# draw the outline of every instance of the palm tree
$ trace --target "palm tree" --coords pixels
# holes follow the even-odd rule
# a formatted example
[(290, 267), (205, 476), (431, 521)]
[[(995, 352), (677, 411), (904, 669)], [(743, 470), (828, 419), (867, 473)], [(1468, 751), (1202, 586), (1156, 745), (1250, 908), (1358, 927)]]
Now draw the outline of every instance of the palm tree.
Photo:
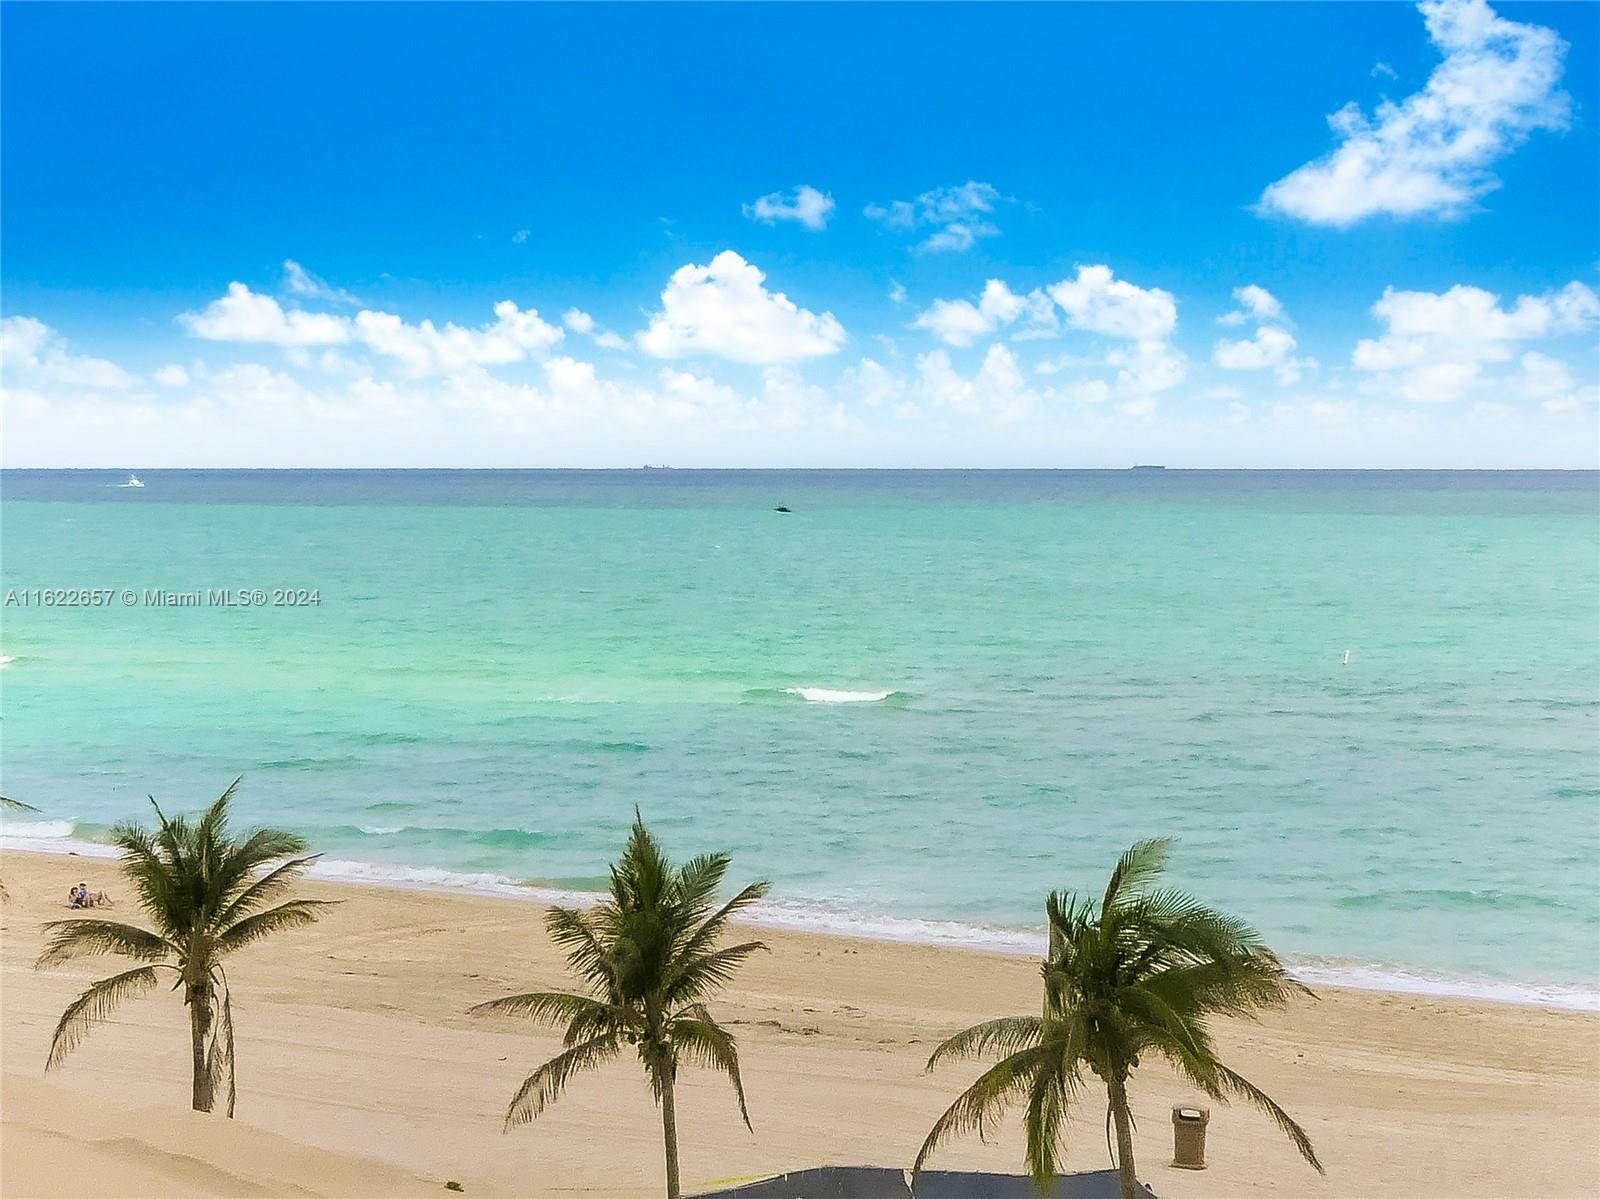
[(1310, 991), (1290, 977), (1253, 928), (1177, 890), (1151, 887), (1166, 866), (1170, 841), (1141, 841), (1123, 854), (1100, 901), (1052, 892), (1047, 901), (1049, 935), (1041, 1015), (1006, 1018), (979, 1024), (948, 1039), (933, 1052), (927, 1069), (946, 1059), (991, 1054), (1004, 1055), (954, 1102), (933, 1126), (915, 1162), (917, 1172), (944, 1140), (975, 1129), (982, 1135), (990, 1123), (1017, 1101), (1025, 1101), (1026, 1159), (1035, 1184), (1046, 1191), (1060, 1167), (1069, 1105), (1084, 1089), (1086, 1069), (1105, 1083), (1108, 1096), (1108, 1125), (1114, 1122), (1121, 1199), (1135, 1199), (1137, 1188), (1127, 1084), (1142, 1055), (1153, 1053), (1167, 1059), (1181, 1075), (1219, 1103), (1240, 1095), (1269, 1114), (1314, 1168), (1323, 1169), (1304, 1130), (1269, 1096), (1219, 1061), (1207, 1022), (1213, 1014), (1248, 1017)]
[(45, 1070), (57, 1067), (94, 1025), (105, 1020), (119, 1001), (155, 988), (161, 971), (170, 971), (190, 1013), (193, 1110), (211, 1112), (219, 1087), (226, 1087), (228, 1117), (235, 1115), (234, 1022), (224, 962), (230, 955), (273, 933), (313, 923), (325, 901), (294, 899), (271, 906), (315, 859), (299, 835), (259, 828), (238, 839), (229, 835), (228, 808), (240, 780), (236, 780), (197, 820), (168, 819), (152, 799), (160, 826), (152, 832), (131, 823), (114, 826), (110, 841), (122, 850), (121, 867), (156, 931), (104, 919), (80, 918), (46, 924), (47, 942), (35, 968), (51, 967), (78, 957), (111, 954), (146, 963), (96, 982), (64, 1010), (53, 1035)]
[[(36, 813), (40, 810), (30, 805), (0, 794), (0, 810)], [(2, 882), (0, 882), (0, 902), (8, 902), (10, 897)]]
[(704, 1002), (730, 979), (738, 965), (766, 945), (756, 940), (717, 949), (730, 918), (768, 893), (769, 882), (751, 883), (718, 908), (715, 901), (731, 859), (724, 853), (701, 855), (675, 870), (637, 814), (622, 858), (612, 866), (609, 897), (587, 913), (555, 906), (545, 916), (549, 936), (566, 951), (569, 968), (586, 983), (587, 995), (535, 991), (478, 1005), (470, 1011), (518, 1014), (555, 1027), (565, 1024), (564, 1050), (526, 1077), (507, 1108), (505, 1128), (528, 1123), (557, 1099), (574, 1076), (616, 1057), (625, 1043), (634, 1046), (662, 1115), (668, 1199), (680, 1199), (680, 1181), (674, 1088), (680, 1062), (717, 1068), (730, 1078), (744, 1123), (750, 1127), (734, 1037), (715, 1021)]

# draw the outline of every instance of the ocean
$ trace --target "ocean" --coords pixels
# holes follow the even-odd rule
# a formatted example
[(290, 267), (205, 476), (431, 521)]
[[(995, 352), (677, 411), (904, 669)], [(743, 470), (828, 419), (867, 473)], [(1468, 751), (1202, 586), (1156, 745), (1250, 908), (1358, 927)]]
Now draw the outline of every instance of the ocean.
[(1600, 1008), (1600, 476), (1589, 472), (795, 472), (655, 471), (149, 471), (131, 488), (125, 471), (6, 471), (0, 481), (0, 786), (42, 812), (4, 821), (6, 843), (40, 849), (95, 845), (113, 821), (199, 808), (242, 774), (238, 819), (298, 828), (323, 852), (322, 874), (543, 896), (597, 890), (637, 807), (673, 854), (729, 850), (732, 880), (773, 879), (765, 920), (802, 927), (1030, 950), (1038, 945), (1047, 890), (1100, 887), (1120, 850), (1138, 837), (1177, 837), (1172, 881), (1255, 923), (1306, 978)]

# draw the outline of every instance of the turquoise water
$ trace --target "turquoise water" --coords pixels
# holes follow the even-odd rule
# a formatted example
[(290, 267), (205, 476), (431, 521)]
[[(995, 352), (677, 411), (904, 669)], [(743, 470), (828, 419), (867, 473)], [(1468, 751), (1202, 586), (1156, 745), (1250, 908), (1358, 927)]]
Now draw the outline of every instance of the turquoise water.
[[(1099, 886), (1118, 850), (1139, 836), (1177, 836), (1176, 881), (1251, 919), (1318, 977), (1419, 978), (1446, 989), (1554, 987), (1589, 996), (1600, 991), (1600, 489), (1596, 474), (1107, 472), (148, 472), (139, 490), (109, 472), (7, 472), (0, 482), (3, 589), (109, 588), (107, 606), (0, 609), (0, 764), (5, 792), (44, 810), (8, 833), (43, 846), (146, 813), (147, 791), (174, 808), (196, 808), (241, 773), (243, 816), (303, 829), (341, 873), (581, 891), (597, 887), (636, 804), (674, 852), (730, 849), (735, 876), (775, 879), (775, 920), (903, 935), (1026, 944), (1050, 887)], [(149, 607), (144, 589), (314, 589), (315, 607)]]

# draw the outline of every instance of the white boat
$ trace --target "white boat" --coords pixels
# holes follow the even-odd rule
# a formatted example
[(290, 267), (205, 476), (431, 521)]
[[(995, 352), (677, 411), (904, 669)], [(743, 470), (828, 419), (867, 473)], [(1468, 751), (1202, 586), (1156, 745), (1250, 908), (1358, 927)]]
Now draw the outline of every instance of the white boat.
[(146, 485), (135, 475), (130, 473), (128, 481), (118, 486), (126, 488), (142, 488)]

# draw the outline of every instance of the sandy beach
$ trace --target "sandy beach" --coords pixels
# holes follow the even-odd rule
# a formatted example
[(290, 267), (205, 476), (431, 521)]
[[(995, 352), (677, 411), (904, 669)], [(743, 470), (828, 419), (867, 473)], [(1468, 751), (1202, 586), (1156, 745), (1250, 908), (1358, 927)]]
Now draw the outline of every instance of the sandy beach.
[[(465, 1016), (468, 1005), (518, 990), (566, 986), (561, 960), (544, 937), (539, 906), (517, 900), (360, 886), (306, 885), (305, 894), (344, 901), (313, 929), (282, 935), (230, 962), (239, 1037), (239, 1118), (234, 1122), (189, 1113), (185, 1014), (177, 998), (162, 991), (127, 1005), (48, 1079), (41, 1075), (49, 1035), (63, 1006), (106, 965), (92, 960), (44, 975), (33, 971), (43, 921), (65, 916), (64, 895), (80, 876), (119, 899), (117, 917), (138, 920), (112, 861), (5, 852), (0, 871), (12, 900), (3, 906), (3, 1138), (0, 1142), (0, 1189), (6, 1197), (245, 1195), (391, 1196), (437, 1194), (452, 1179), (469, 1195), (653, 1196), (661, 1193), (659, 1122), (636, 1065), (625, 1060), (576, 1081), (565, 1099), (532, 1126), (503, 1135), (499, 1121), (512, 1090), (557, 1042), (529, 1025)], [(1170, 1106), (1197, 1098), (1160, 1066), (1140, 1070), (1133, 1089), (1141, 1177), (1164, 1199), (1221, 1199), (1235, 1195), (1575, 1197), (1600, 1195), (1600, 1015), (1326, 988), (1319, 999), (1257, 1025), (1226, 1024), (1219, 1035), (1232, 1064), (1279, 1099), (1309, 1130), (1329, 1171), (1319, 1179), (1263, 1117), (1243, 1107), (1213, 1109), (1206, 1172), (1172, 1169)], [(819, 1163), (909, 1164), (931, 1122), (976, 1069), (922, 1070), (932, 1043), (976, 1019), (1033, 1009), (1036, 968), (1031, 960), (972, 951), (764, 931), (773, 952), (744, 970), (716, 1008), (738, 1033), (755, 1133), (744, 1130), (724, 1079), (690, 1070), (679, 1089), (686, 1188)], [(1023, 1155), (1019, 1128), (1009, 1125), (990, 1145), (964, 1141), (937, 1158), (938, 1166), (1018, 1170)], [(1101, 1108), (1089, 1103), (1076, 1126), (1069, 1157), (1076, 1169), (1106, 1166)]]

